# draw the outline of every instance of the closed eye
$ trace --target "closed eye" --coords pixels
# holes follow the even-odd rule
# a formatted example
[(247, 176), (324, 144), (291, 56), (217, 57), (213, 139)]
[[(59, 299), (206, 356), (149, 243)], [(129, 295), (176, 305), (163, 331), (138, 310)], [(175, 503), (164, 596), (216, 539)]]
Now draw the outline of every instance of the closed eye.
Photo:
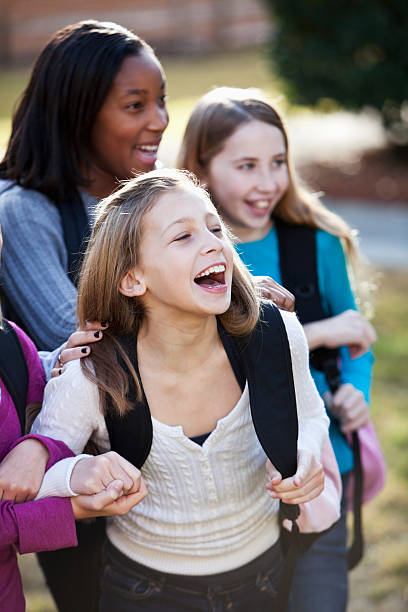
[(217, 233), (221, 234), (222, 232), (222, 228), (221, 226), (217, 226), (217, 227), (210, 228), (210, 230), (212, 233), (216, 233), (217, 235)]
[(182, 241), (190, 237), (192, 235), (189, 233), (184, 233), (173, 240), (173, 242)]

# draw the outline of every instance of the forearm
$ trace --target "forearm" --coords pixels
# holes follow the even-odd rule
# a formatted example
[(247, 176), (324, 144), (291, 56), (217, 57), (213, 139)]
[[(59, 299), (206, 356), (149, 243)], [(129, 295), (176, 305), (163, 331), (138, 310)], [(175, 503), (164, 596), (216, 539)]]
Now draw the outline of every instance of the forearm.
[(49, 497), (71, 497), (77, 495), (70, 485), (72, 472), (79, 460), (90, 457), (92, 455), (81, 454), (74, 457), (70, 457), (57, 462), (45, 473), (40, 489), (36, 497), (37, 500)]
[(45, 500), (15, 504), (10, 501), (0, 501), (0, 547), (16, 545), (20, 553), (38, 552), (77, 545), (74, 516), (70, 499), (48, 499)]
[(327, 332), (325, 320), (308, 323), (303, 325), (303, 329), (305, 334), (309, 350), (310, 351), (322, 346), (325, 346), (327, 341)]
[(31, 433), (14, 441), (10, 447), (9, 451), (25, 440), (30, 439), (38, 440), (48, 452), (48, 458), (45, 469), (47, 470), (57, 462), (68, 457), (72, 457), (75, 455), (66, 444), (60, 440), (56, 440), (44, 435), (37, 433)]

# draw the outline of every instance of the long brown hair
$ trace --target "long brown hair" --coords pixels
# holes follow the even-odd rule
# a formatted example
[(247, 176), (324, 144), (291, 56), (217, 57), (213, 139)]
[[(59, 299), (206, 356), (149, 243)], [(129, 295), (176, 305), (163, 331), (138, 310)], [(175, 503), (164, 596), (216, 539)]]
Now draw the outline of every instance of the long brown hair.
[(195, 106), (186, 127), (176, 165), (195, 173), (198, 178), (202, 177), (212, 159), (222, 150), (227, 139), (242, 125), (254, 120), (259, 120), (278, 128), (282, 133), (286, 147), (289, 182), (288, 189), (273, 210), (272, 216), (279, 218), (288, 223), (305, 225), (324, 230), (338, 237), (341, 241), (350, 265), (351, 279), (358, 303), (364, 307), (366, 314), (370, 314), (370, 293), (374, 287), (368, 265), (360, 253), (356, 242), (355, 233), (341, 217), (328, 209), (321, 201), (318, 196), (306, 187), (297, 176), (293, 165), (285, 121), (278, 110), (260, 90), (219, 87), (202, 96)]
[[(104, 332), (104, 339), (93, 347), (90, 357), (81, 361), (84, 374), (99, 386), (102, 410), (106, 410), (107, 395), (111, 396), (113, 404), (121, 415), (131, 408), (126, 396), (128, 389), (128, 376), (118, 361), (118, 352), (134, 378), (139, 397), (141, 390), (136, 373), (116, 336), (125, 335), (136, 336), (145, 315), (139, 298), (124, 296), (118, 289), (121, 281), (129, 270), (137, 266), (139, 259), (139, 248), (143, 227), (143, 217), (155, 204), (161, 195), (172, 190), (196, 190), (204, 197), (209, 197), (206, 191), (200, 187), (196, 178), (190, 173), (178, 170), (156, 170), (125, 182), (120, 189), (100, 202), (96, 210), (95, 225), (85, 255), (79, 283), (77, 312), (79, 325), (83, 326), (88, 321), (109, 321), (109, 329)], [(250, 275), (234, 250), (231, 302), (227, 311), (219, 317), (226, 331), (234, 335), (246, 335), (254, 328), (259, 316), (259, 301)]]

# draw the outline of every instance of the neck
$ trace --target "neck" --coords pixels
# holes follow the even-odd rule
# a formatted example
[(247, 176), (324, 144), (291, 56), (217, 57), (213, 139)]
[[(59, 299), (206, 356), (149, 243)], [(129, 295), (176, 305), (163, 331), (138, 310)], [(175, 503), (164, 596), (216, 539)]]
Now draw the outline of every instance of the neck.
[(152, 369), (176, 373), (187, 373), (201, 367), (212, 354), (221, 341), (218, 334), (216, 317), (212, 315), (201, 317), (184, 315), (182, 316), (163, 316), (150, 312), (143, 321), (138, 338), (139, 353), (144, 363)]
[(91, 167), (85, 175), (89, 184), (82, 189), (94, 198), (101, 199), (110, 195), (118, 186), (118, 182), (115, 177), (95, 167)]
[(250, 242), (261, 240), (268, 234), (274, 224), (271, 218), (265, 227), (259, 228), (250, 228), (246, 226), (237, 225), (229, 222), (229, 224), (233, 233), (241, 243)]

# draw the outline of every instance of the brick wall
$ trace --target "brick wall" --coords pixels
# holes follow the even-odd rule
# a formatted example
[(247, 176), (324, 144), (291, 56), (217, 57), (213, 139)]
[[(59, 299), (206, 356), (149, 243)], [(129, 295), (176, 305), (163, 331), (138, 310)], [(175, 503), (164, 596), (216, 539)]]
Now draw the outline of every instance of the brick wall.
[(68, 24), (91, 18), (102, 20), (115, 21), (133, 30), (148, 41), (161, 54), (201, 53), (219, 49), (232, 49), (258, 44), (266, 40), (269, 32), (269, 20), (261, 0), (104, 0), (1, 0), (0, 25), (0, 57), (4, 63), (22, 61), (34, 58), (54, 31)]

